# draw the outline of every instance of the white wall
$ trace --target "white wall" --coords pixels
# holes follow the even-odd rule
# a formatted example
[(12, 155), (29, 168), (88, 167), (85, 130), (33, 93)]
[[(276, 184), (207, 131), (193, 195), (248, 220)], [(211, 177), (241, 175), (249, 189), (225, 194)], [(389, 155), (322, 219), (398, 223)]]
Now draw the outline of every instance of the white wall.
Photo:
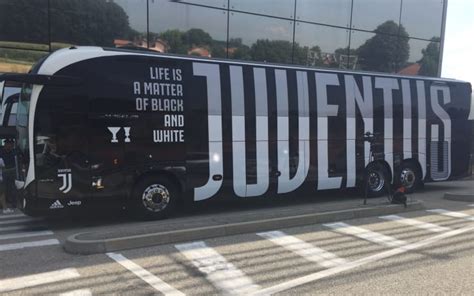
[[(474, 9), (474, 0), (448, 0), (446, 28), (443, 58), (442, 72), (441, 77), (453, 78), (468, 81), (474, 86), (474, 19), (473, 15)], [(471, 108), (470, 119), (474, 119), (474, 103), (471, 97)]]

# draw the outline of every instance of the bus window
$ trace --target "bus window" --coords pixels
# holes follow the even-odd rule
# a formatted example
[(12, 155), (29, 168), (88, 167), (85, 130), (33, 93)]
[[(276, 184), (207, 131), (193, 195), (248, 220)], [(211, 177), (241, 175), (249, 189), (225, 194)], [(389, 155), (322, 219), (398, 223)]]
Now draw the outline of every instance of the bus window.
[(18, 105), (17, 101), (11, 104), (11, 113), (9, 115), (7, 123), (8, 126), (15, 126), (16, 124), (16, 113)]
[(15, 126), (16, 122), (16, 104), (18, 100), (20, 94), (21, 88), (17, 83), (13, 83), (8, 81), (4, 82), (0, 85), (0, 96), (1, 108), (0, 113), (1, 111), (0, 121), (3, 126)]

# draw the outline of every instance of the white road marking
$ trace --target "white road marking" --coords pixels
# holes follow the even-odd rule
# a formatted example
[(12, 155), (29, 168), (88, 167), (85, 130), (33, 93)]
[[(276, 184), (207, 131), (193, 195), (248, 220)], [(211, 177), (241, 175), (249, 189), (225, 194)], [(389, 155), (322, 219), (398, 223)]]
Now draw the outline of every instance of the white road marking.
[(473, 207), (474, 207), (474, 204), (471, 204), (468, 206)]
[(92, 293), (90, 289), (78, 289), (80, 290), (75, 290), (59, 294), (59, 296), (92, 296)]
[(261, 288), (257, 285), (240, 270), (230, 263), (221, 255), (213, 249), (209, 247), (202, 241), (175, 245), (176, 248), (198, 268), (198, 270), (205, 274), (208, 280), (225, 294), (230, 295), (246, 295), (257, 291)]
[(0, 280), (0, 293), (12, 291), (47, 284), (53, 283), (57, 282), (76, 278), (80, 276), (76, 269), (70, 268), (65, 269), (37, 274), (19, 277), (8, 279)]
[(474, 231), (474, 226), (470, 226), (442, 233), (421, 241), (392, 249), (347, 263), (328, 269), (288, 281), (274, 286), (263, 289), (252, 294), (255, 295), (266, 295), (273, 294), (288, 290), (324, 278), (365, 265), (417, 249), (424, 247), (447, 238), (462, 234), (470, 231)]
[(4, 221), (0, 221), (0, 225), (4, 225), (20, 223), (25, 222), (35, 222), (39, 220), (37, 219), (33, 219), (26, 217), (22, 218), (18, 218)]
[(60, 242), (56, 239), (50, 239), (46, 240), (28, 242), (16, 243), (0, 245), (0, 251), (5, 251), (21, 249), (26, 248), (38, 247), (45, 246), (58, 245), (59, 243)]
[(358, 237), (368, 241), (390, 247), (398, 247), (407, 244), (407, 242), (379, 233), (371, 231), (367, 229), (355, 226), (352, 226), (343, 222), (338, 222), (336, 223), (324, 224), (324, 226), (331, 228), (336, 231)]
[(156, 290), (165, 295), (183, 296), (186, 295), (165, 282), (148, 271), (132, 261), (120, 254), (114, 253), (107, 253), (107, 257), (108, 256), (133, 273), (151, 286)]
[(432, 209), (426, 211), (434, 213), (455, 218), (459, 218), (470, 221), (474, 221), (474, 217), (467, 214), (461, 212), (457, 212), (445, 210), (443, 209)]
[(31, 232), (23, 232), (8, 234), (0, 235), (0, 240), (14, 239), (19, 238), (33, 237), (40, 236), (46, 236), (55, 234), (51, 231), (41, 231), (33, 232), (35, 231)]
[(433, 232), (442, 232), (451, 230), (450, 228), (441, 226), (431, 223), (420, 221), (415, 219), (405, 218), (400, 216), (394, 215), (390, 215), (386, 216), (382, 216), (379, 218), (386, 220), (394, 221), (399, 223), (416, 227), (420, 229), (427, 230)]
[(333, 267), (347, 262), (345, 259), (340, 258), (334, 254), (313, 245), (293, 236), (288, 235), (281, 231), (269, 231), (271, 232), (256, 233), (260, 236), (269, 240), (274, 243), (283, 247), (303, 257), (308, 260), (316, 263), (323, 267)]
[(0, 220), (3, 219), (8, 219), (15, 218), (24, 217), (26, 217), (24, 218), (29, 217), (23, 214), (3, 214), (5, 215), (0, 215)]
[(16, 226), (10, 226), (2, 227), (1, 226), (0, 231), (11, 231), (22, 230), (26, 230), (34, 228), (34, 229), (43, 227), (44, 226), (34, 225), (18, 225)]

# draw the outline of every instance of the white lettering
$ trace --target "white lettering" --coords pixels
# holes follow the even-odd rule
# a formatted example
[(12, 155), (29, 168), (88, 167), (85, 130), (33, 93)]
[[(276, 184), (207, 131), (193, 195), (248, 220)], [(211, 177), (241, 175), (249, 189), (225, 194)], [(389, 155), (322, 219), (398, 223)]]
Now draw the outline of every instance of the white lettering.
[(222, 179), (218, 180), (213, 179), (213, 175), (218, 175), (223, 176), (224, 172), (223, 167), (223, 162), (217, 162), (211, 161), (213, 155), (223, 156), (222, 131), (221, 86), (219, 65), (206, 63), (193, 63), (193, 75), (198, 76), (205, 77), (206, 81), (208, 98), (208, 127), (209, 155), (209, 173), (207, 183), (200, 187), (194, 188), (194, 200), (196, 201), (208, 199), (218, 192), (222, 185)]
[(141, 94), (140, 82), (134, 82), (134, 94), (139, 95)]
[(412, 124), (411, 107), (411, 89), (409, 80), (404, 79), (401, 81), (402, 85), (403, 111), (403, 151), (404, 159), (408, 159), (412, 158), (412, 128), (411, 130)]
[(181, 69), (174, 69), (175, 77), (173, 78), (177, 81), (182, 81)]
[(158, 109), (158, 102), (160, 102), (156, 99), (151, 99), (151, 105), (152, 111), (157, 111)]
[(146, 83), (145, 81), (144, 86), (144, 94), (149, 95), (147, 94), (152, 94), (153, 84), (151, 83)]
[(153, 141), (156, 143), (179, 143), (184, 142), (184, 130), (153, 130)]
[(164, 126), (167, 127), (183, 127), (184, 125), (184, 116), (182, 115), (172, 115), (166, 114), (164, 117)]
[[(441, 140), (438, 125), (434, 124), (432, 125), (431, 146), (431, 178), (434, 180), (439, 181), (448, 179), (451, 173), (451, 120), (449, 115), (439, 102), (439, 94), (442, 92), (443, 104), (448, 104), (451, 100), (449, 87), (444, 85), (432, 85), (430, 90), (431, 100), (431, 104), (433, 111), (436, 115), (443, 123), (444, 137), (441, 144), (442, 148), (442, 156), (438, 156), (438, 148)], [(439, 161), (440, 157), (442, 160), (442, 170), (439, 169)]]
[(143, 105), (143, 101), (142, 98), (136, 98), (136, 110), (139, 111), (143, 111), (144, 109)]
[(183, 100), (177, 99), (162, 99), (150, 98), (152, 99), (146, 98), (136, 98), (136, 111), (146, 111), (151, 108), (152, 111), (173, 112), (184, 112), (184, 105)]
[(424, 181), (426, 174), (426, 143), (427, 139), (426, 134), (426, 103), (425, 86), (424, 81), (419, 80), (417, 83), (417, 90), (418, 112), (418, 159), (420, 163), (422, 170), (422, 178)]
[[(183, 85), (181, 84), (168, 83), (152, 82), (143, 82), (143, 91), (145, 95), (163, 96), (174, 97), (182, 97), (183, 95)], [(140, 92), (140, 85), (135, 85), (139, 82), (135, 82), (137, 83), (134, 83), (134, 89), (138, 89)]]
[(288, 104), (288, 95), (287, 74), (286, 70), (275, 70), (277, 105), (277, 120), (278, 170), (281, 174), (278, 178), (278, 184), (277, 193), (286, 193), (291, 192), (299, 188), (306, 178), (308, 173), (309, 165), (309, 133), (310, 129), (308, 112), (307, 108), (308, 104), (308, 86), (307, 73), (302, 71), (297, 71), (298, 119), (298, 135), (299, 139), (298, 144), (298, 165), (297, 170), (293, 178), (290, 177), (289, 133)]
[[(364, 95), (362, 95), (353, 76), (351, 75), (345, 75), (346, 102), (347, 114), (347, 120), (346, 124), (347, 136), (346, 142), (347, 148), (347, 187), (354, 187), (356, 184), (356, 102), (361, 114), (364, 122), (364, 131), (373, 133), (373, 97), (371, 77), (365, 76), (363, 78), (363, 85)], [(370, 144), (365, 141), (364, 151), (365, 165), (367, 165), (369, 161), (370, 151)]]
[(398, 81), (394, 78), (377, 77), (375, 80), (375, 87), (383, 90), (384, 110), (384, 151), (385, 159), (389, 165), (393, 176), (393, 91), (399, 89)]
[(155, 67), (150, 67), (150, 78), (156, 80), (170, 80), (170, 76), (169, 74), (170, 70), (169, 68)]
[(318, 189), (322, 190), (325, 189), (333, 189), (340, 188), (342, 180), (342, 177), (329, 177), (328, 132), (328, 116), (337, 116), (338, 110), (338, 105), (329, 105), (328, 103), (327, 86), (339, 86), (339, 80), (337, 74), (321, 73), (315, 73), (316, 80), (317, 98), (316, 97), (318, 112), (318, 130), (317, 134), (318, 142)]

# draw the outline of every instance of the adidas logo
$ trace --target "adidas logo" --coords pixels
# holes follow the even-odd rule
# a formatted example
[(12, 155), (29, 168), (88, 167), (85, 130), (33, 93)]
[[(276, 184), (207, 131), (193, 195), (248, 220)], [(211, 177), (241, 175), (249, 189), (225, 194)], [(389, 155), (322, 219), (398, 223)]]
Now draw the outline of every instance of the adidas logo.
[(57, 200), (48, 208), (51, 209), (60, 209), (64, 208), (64, 207), (60, 201), (58, 200)]

